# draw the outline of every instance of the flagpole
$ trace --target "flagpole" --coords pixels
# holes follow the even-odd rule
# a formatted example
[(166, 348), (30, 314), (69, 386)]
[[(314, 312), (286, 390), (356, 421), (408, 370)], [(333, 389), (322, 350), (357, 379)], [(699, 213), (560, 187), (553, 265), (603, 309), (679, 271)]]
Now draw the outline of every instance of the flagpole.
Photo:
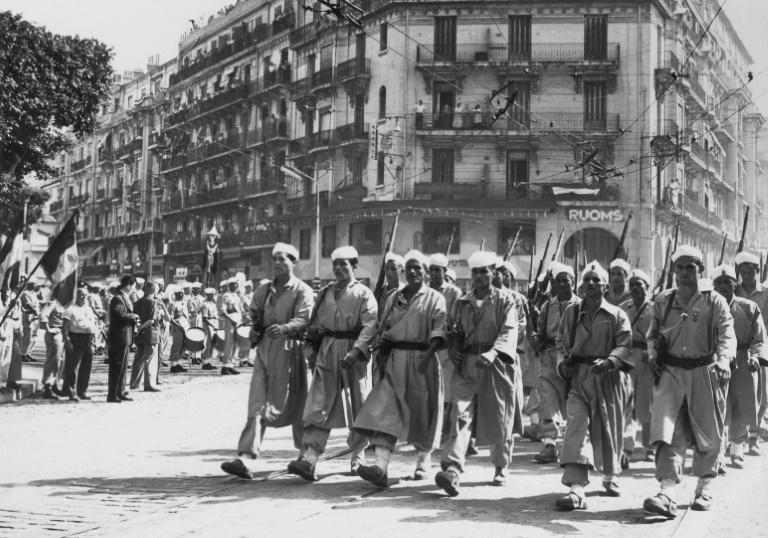
[[(9, 302), (5, 312), (0, 320), (0, 327), (4, 324), (8, 317), (12, 309), (19, 298), (23, 287), (30, 281), (32, 276), (40, 267), (45, 256), (45, 252), (37, 262), (33, 269), (28, 273), (27, 278), (24, 282), (24, 285), (18, 285), (14, 298)], [(61, 230), (63, 230), (69, 222), (72, 219), (79, 213), (79, 209), (75, 209), (69, 219), (65, 223)], [(51, 244), (53, 244), (62, 232), (60, 231)]]
[(28, 270), (28, 262), (27, 249), (24, 248), (24, 244), (26, 232), (27, 224), (28, 199), (26, 197), (24, 201), (21, 233), (22, 249), (24, 253), (24, 272), (26, 273)]

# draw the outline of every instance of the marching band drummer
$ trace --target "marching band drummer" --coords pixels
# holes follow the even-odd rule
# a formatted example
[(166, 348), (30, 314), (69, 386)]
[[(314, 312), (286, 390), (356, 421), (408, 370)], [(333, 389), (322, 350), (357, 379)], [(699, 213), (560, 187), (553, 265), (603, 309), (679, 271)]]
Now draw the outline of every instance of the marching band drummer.
[(238, 290), (239, 284), (237, 278), (233, 277), (228, 280), (228, 291), (222, 295), (220, 310), (225, 336), (225, 347), (221, 358), (222, 364), (221, 375), (238, 375), (240, 372), (233, 367), (238, 351), (238, 346), (236, 340), (236, 333), (237, 325), (242, 321), (242, 302)]
[(179, 363), (183, 357), (184, 353), (184, 348), (185, 330), (189, 324), (188, 316), (184, 302), (184, 293), (182, 287), (172, 284), (166, 288), (166, 293), (171, 299), (169, 313), (171, 318), (170, 329), (171, 342), (170, 361), (170, 373), (182, 373), (188, 370)]
[[(185, 304), (189, 317), (191, 327), (203, 328), (200, 312), (203, 302), (203, 298), (200, 294), (202, 284), (199, 282), (195, 282), (190, 284), (191, 294), (189, 295), (185, 295)], [(191, 354), (191, 360), (192, 364), (201, 364), (200, 352), (195, 352)]]
[[(250, 313), (250, 307), (253, 297), (253, 282), (250, 280), (246, 280), (243, 285), (243, 291), (241, 294), (241, 299), (243, 307), (243, 316), (242, 323), (247, 324), (251, 324)], [(252, 350), (240, 348), (238, 351), (239, 366), (244, 367), (252, 367), (253, 363), (251, 359)]]
[(214, 370), (215, 368), (211, 363), (214, 353), (213, 338), (215, 334), (219, 329), (219, 316), (215, 298), (216, 294), (216, 289), (209, 287), (204, 290), (205, 299), (200, 310), (200, 314), (203, 328), (206, 334), (205, 345), (202, 356), (203, 363), (200, 369), (207, 370)]

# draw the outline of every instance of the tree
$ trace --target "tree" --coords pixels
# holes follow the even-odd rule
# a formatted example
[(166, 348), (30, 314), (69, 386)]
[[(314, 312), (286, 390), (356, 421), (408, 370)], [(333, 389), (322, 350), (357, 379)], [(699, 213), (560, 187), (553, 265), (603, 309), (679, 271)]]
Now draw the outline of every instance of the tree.
[(93, 132), (99, 108), (108, 98), (111, 81), (111, 49), (97, 40), (70, 36), (55, 35), (45, 29), (22, 20), (21, 16), (7, 11), (0, 13), (0, 33), (3, 44), (0, 48), (0, 230), (7, 228), (23, 206), (25, 200), (29, 202), (28, 222), (37, 221), (41, 204), (49, 197), (48, 193), (29, 187), (22, 179), (30, 173), (41, 179), (49, 178), (54, 171), (48, 162), (71, 145), (72, 135), (82, 137)]

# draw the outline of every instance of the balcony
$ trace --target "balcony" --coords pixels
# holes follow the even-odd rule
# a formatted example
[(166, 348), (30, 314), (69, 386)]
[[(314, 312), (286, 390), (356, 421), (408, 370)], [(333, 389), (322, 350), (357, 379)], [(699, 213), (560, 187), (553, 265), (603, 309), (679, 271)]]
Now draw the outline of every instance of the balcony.
[(273, 123), (269, 123), (265, 125), (260, 129), (252, 130), (248, 133), (248, 146), (256, 146), (264, 144), (279, 143), (286, 143), (288, 138), (289, 125), (286, 119), (280, 119)]
[(93, 238), (95, 239), (102, 238), (104, 235), (104, 228), (100, 227), (96, 227), (94, 231)]
[(49, 208), (50, 213), (55, 213), (60, 211), (63, 210), (63, 203), (62, 199), (57, 201), (53, 202), (50, 203)]
[(343, 84), (348, 94), (353, 95), (363, 95), (368, 92), (371, 75), (370, 66), (370, 58), (359, 57), (345, 61), (338, 65), (336, 77), (338, 82)]
[(272, 23), (272, 34), (276, 35), (285, 31), (293, 29), (295, 25), (295, 15), (292, 11), (284, 13), (282, 16), (280, 16), (274, 19)]
[(253, 248), (258, 248), (271, 245), (277, 242), (290, 242), (290, 228), (286, 225), (272, 223), (268, 224), (256, 224), (252, 230), (242, 231), (237, 235), (239, 246), (246, 250)]
[(106, 163), (111, 162), (115, 160), (115, 151), (111, 148), (102, 148), (98, 150), (98, 158), (100, 163)]
[[(414, 200), (450, 200), (456, 202), (476, 204), (482, 206), (504, 207), (515, 201), (519, 202), (520, 206), (534, 209), (555, 207), (555, 196), (552, 189), (558, 186), (573, 188), (573, 183), (562, 184), (542, 183), (534, 183), (514, 185), (499, 182), (476, 181), (470, 182), (444, 183), (440, 182), (418, 182), (414, 184)], [(606, 186), (591, 200), (616, 202), (620, 196), (614, 187)]]
[(657, 99), (662, 99), (663, 95), (675, 82), (680, 74), (681, 64), (677, 56), (671, 51), (667, 51), (665, 55), (664, 63), (655, 69), (654, 73), (656, 96)]
[(73, 173), (82, 170), (87, 166), (91, 164), (91, 157), (90, 155), (85, 158), (71, 163), (70, 170)]
[(198, 238), (197, 239), (175, 240), (170, 241), (168, 245), (168, 252), (171, 254), (190, 253), (202, 250), (204, 242)]
[(105, 198), (106, 196), (106, 190), (103, 188), (98, 188), (96, 191), (96, 198), (97, 200), (101, 200)]
[(243, 149), (245, 146), (246, 138), (245, 134), (233, 130), (225, 136), (221, 136), (214, 142), (207, 142), (190, 149), (188, 158), (184, 164), (202, 161), (215, 157)]
[(117, 159), (121, 159), (132, 156), (134, 152), (141, 151), (143, 146), (143, 140), (140, 136), (131, 141), (124, 144), (118, 147), (115, 153)]
[(311, 43), (326, 29), (334, 28), (337, 24), (335, 19), (327, 16), (321, 16), (319, 20), (308, 23), (303, 26), (296, 29), (292, 30), (289, 36), (289, 43), (291, 48), (295, 49)]
[(240, 102), (248, 97), (249, 86), (242, 84), (237, 84), (228, 88), (219, 90), (214, 95), (193, 104), (187, 106), (170, 115), (166, 119), (166, 124), (168, 127), (185, 123), (204, 116), (210, 113)]
[(333, 67), (326, 67), (306, 77), (295, 82), (292, 87), (292, 99), (301, 101), (307, 98), (315, 98), (316, 94), (330, 89), (333, 83)]
[(518, 109), (493, 121), (496, 113), (483, 111), (458, 112), (446, 112), (424, 115), (422, 125), (417, 127), (417, 133), (427, 134), (434, 131), (451, 132), (469, 132), (468, 136), (493, 135), (504, 133), (529, 133), (542, 136), (554, 132), (574, 132), (601, 134), (614, 134), (619, 132), (621, 117), (617, 114), (607, 114), (602, 117), (587, 118), (583, 113), (524, 111)]
[(538, 64), (608, 64), (618, 66), (620, 55), (620, 43), (608, 43), (604, 51), (586, 51), (583, 43), (533, 43), (530, 50), (524, 50), (518, 51), (510, 49), (505, 44), (483, 44), (457, 44), (454, 50), (435, 51), (434, 48), (421, 45), (417, 46), (417, 66), (422, 67), (438, 66), (448, 64), (482, 64), (486, 63), (491, 65)]
[(333, 130), (328, 129), (310, 135), (295, 139), (289, 141), (288, 152), (290, 154), (300, 156), (319, 151), (329, 149), (330, 146), (334, 145), (335, 139)]
[(361, 122), (353, 122), (345, 125), (338, 126), (335, 131), (334, 141), (340, 147), (352, 153), (366, 151), (368, 147), (369, 128), (369, 124)]
[(75, 195), (70, 197), (69, 202), (69, 207), (74, 207), (79, 206), (86, 203), (89, 197), (89, 194), (84, 194), (80, 195)]
[(141, 196), (141, 183), (138, 179), (131, 184), (129, 191), (129, 196), (133, 198), (136, 198)]
[(80, 268), (79, 272), (82, 277), (86, 279), (91, 278), (101, 278), (106, 277), (109, 273), (109, 264), (99, 264), (97, 265), (86, 265)]
[(123, 188), (121, 187), (117, 187), (112, 190), (112, 200), (115, 201), (122, 201), (123, 193)]

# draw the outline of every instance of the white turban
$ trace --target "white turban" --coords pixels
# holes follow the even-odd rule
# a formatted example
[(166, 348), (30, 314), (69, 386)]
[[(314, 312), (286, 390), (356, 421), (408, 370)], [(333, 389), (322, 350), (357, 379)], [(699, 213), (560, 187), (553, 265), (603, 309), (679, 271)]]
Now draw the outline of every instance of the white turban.
[(213, 295), (217, 292), (216, 291), (214, 288), (210, 287), (206, 288), (203, 291), (205, 295)]
[(202, 288), (202, 283), (200, 282), (194, 282), (191, 284), (191, 288), (194, 289), (198, 289)]
[(552, 262), (549, 267), (549, 271), (551, 272), (552, 276), (556, 278), (558, 274), (565, 273), (575, 279), (575, 274), (573, 269), (571, 266), (558, 262)]
[(698, 248), (688, 245), (683, 245), (678, 247), (672, 255), (671, 258), (672, 263), (676, 263), (679, 258), (684, 257), (689, 257), (693, 258), (701, 264), (703, 264), (703, 256), (701, 252)]
[(420, 251), (415, 249), (412, 249), (406, 253), (403, 257), (406, 263), (411, 260), (416, 260), (421, 264), (427, 266), (429, 265), (429, 258)]
[(272, 253), (273, 256), (278, 253), (282, 253), (292, 257), (296, 260), (300, 259), (299, 258), (299, 253), (297, 249), (291, 245), (286, 243), (278, 242), (273, 246)]
[(640, 269), (635, 269), (630, 273), (629, 278), (631, 279), (635, 278), (641, 280), (646, 283), (649, 287), (651, 284), (650, 278), (647, 273)]
[(454, 283), (456, 280), (457, 276), (455, 270), (449, 268), (449, 269), (446, 270), (446, 276), (452, 280)]
[(518, 271), (515, 265), (510, 261), (503, 261), (501, 265), (504, 269), (506, 269), (511, 275), (511, 277), (514, 281), (517, 277)]
[(609, 269), (620, 268), (624, 270), (627, 275), (631, 272), (631, 267), (629, 263), (621, 258), (617, 258), (612, 261), (609, 266)]
[(470, 255), (467, 261), (470, 269), (485, 267), (495, 267), (498, 260), (496, 253), (488, 251), (477, 251)]
[(759, 257), (755, 254), (743, 251), (736, 255), (735, 260), (735, 264), (738, 265), (745, 263), (751, 264), (759, 266)]
[(400, 265), (400, 266), (404, 267), (405, 263), (405, 261), (403, 257), (394, 253), (390, 252), (388, 252), (385, 256), (385, 263), (391, 261), (392, 261)]
[(359, 257), (358, 251), (352, 246), (344, 246), (336, 248), (331, 254), (332, 261), (342, 259), (346, 260), (355, 259)]
[(731, 264), (722, 264), (712, 269), (711, 274), (711, 278), (714, 280), (721, 277), (727, 277), (733, 279), (735, 282), (737, 279), (735, 270)]
[(432, 254), (429, 258), (429, 265), (438, 267), (447, 268), (449, 261), (447, 256), (443, 254), (438, 253)]
[(607, 271), (603, 268), (599, 262), (595, 260), (587, 264), (581, 275), (583, 281), (588, 274), (593, 273), (597, 275), (603, 283), (608, 283), (608, 279), (609, 280)]

